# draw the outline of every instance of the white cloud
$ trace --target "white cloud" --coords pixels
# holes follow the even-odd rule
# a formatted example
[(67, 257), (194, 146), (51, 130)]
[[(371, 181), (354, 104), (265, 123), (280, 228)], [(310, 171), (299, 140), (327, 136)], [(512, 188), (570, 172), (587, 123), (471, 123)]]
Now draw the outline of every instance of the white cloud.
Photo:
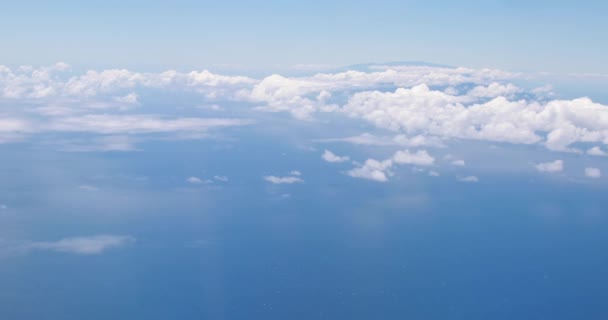
[(54, 251), (58, 252), (79, 254), (88, 255), (99, 254), (109, 249), (120, 247), (135, 241), (134, 237), (115, 235), (96, 235), (98, 236), (83, 237), (65, 238), (52, 242), (32, 242), (25, 247), (28, 249), (32, 249)]
[(246, 125), (252, 123), (247, 120), (223, 118), (167, 118), (156, 115), (126, 115), (92, 114), (90, 115), (68, 117), (55, 120), (48, 124), (47, 128), (48, 130), (64, 132), (87, 132), (103, 134), (132, 134), (155, 133), (196, 132), (203, 132), (213, 128)]
[(139, 104), (138, 99), (138, 95), (135, 93), (130, 93), (124, 96), (117, 97), (114, 99), (115, 101), (120, 103), (132, 105), (136, 105)]
[(286, 176), (282, 177), (276, 176), (264, 176), (264, 180), (271, 183), (276, 184), (287, 184), (300, 183), (304, 181), (300, 178), (296, 176)]
[(436, 171), (429, 171), (429, 176), (437, 177), (440, 176), (440, 173)]
[(357, 168), (352, 169), (346, 173), (352, 177), (372, 180), (380, 182), (384, 182), (388, 181), (387, 175), (392, 174), (388, 171), (393, 164), (391, 159), (388, 160), (380, 161), (373, 159), (367, 159), (363, 165)]
[(328, 162), (335, 163), (339, 163), (348, 161), (351, 159), (347, 156), (339, 156), (328, 150), (327, 151), (326, 149), (322, 155), (322, 159), (323, 159)]
[(503, 84), (497, 82), (493, 82), (487, 86), (478, 86), (470, 90), (466, 95), (473, 97), (488, 98), (492, 98), (502, 96), (511, 96), (517, 93), (521, 92), (521, 89), (514, 85), (509, 83)]
[(187, 182), (191, 184), (202, 184), (204, 181), (201, 179), (197, 177), (191, 176), (186, 179)]
[(506, 142), (520, 144), (542, 144), (551, 150), (562, 151), (571, 151), (571, 145), (577, 142), (597, 142), (608, 143), (608, 107), (595, 103), (586, 98), (571, 100), (553, 100), (545, 103), (525, 100), (511, 101), (501, 96), (481, 104), (463, 105), (461, 97), (448, 95), (443, 92), (429, 89), (427, 85), (418, 85), (410, 89), (400, 88), (393, 92), (366, 91), (353, 94), (343, 109), (350, 116), (368, 121), (380, 128), (403, 132), (410, 134), (424, 133), (445, 138), (451, 138)]
[(563, 171), (564, 166), (564, 162), (561, 160), (555, 160), (555, 161), (543, 163), (536, 164), (535, 167), (537, 170), (541, 172), (554, 173)]
[(333, 138), (316, 140), (319, 142), (344, 142), (358, 145), (381, 146), (393, 146), (416, 147), (426, 146), (443, 147), (443, 142), (439, 138), (430, 136), (420, 135), (409, 137), (403, 134), (399, 134), (392, 137), (380, 136), (376, 136), (369, 133), (364, 133), (360, 135), (342, 138)]
[[(38, 68), (29, 67), (11, 68), (0, 66), (0, 104), (19, 107), (4, 108), (0, 120), (0, 143), (19, 141), (34, 133), (65, 132), (83, 132), (101, 135), (125, 136), (162, 133), (178, 136), (201, 136), (211, 128), (249, 124), (247, 119), (210, 119), (178, 116), (172, 110), (155, 114), (131, 114), (129, 106), (140, 104), (139, 97), (148, 90), (200, 94), (201, 105), (214, 106), (225, 101), (237, 101), (258, 110), (290, 112), (296, 118), (311, 120), (318, 114), (330, 113), (368, 122), (380, 129), (393, 131), (394, 137), (385, 137), (368, 134), (324, 141), (341, 141), (364, 145), (399, 146), (407, 147), (440, 146), (452, 139), (464, 139), (522, 144), (538, 144), (555, 151), (579, 151), (573, 147), (585, 144), (608, 145), (608, 107), (586, 98), (570, 100), (551, 100), (548, 96), (538, 97), (539, 90), (525, 90), (508, 81), (521, 75), (498, 70), (438, 67), (434, 66), (380, 65), (368, 66), (368, 71), (348, 71), (300, 77), (288, 77), (276, 74), (261, 79), (216, 74), (208, 71), (179, 72), (172, 70), (155, 73), (143, 73), (120, 69), (101, 70), (75, 74), (66, 63), (59, 63), (51, 66)], [(589, 155), (599, 155), (605, 152), (598, 145), (588, 150)], [(125, 144), (120, 150), (133, 150), (132, 146)]]
[(460, 178), (459, 177), (459, 181), (464, 182), (474, 183), (479, 182), (479, 178), (475, 176), (468, 176)]
[(587, 154), (597, 156), (607, 156), (608, 154), (608, 153), (607, 153), (597, 146), (596, 146), (587, 150)]
[(348, 171), (347, 174), (352, 177), (367, 179), (382, 182), (388, 181), (388, 177), (392, 175), (391, 168), (396, 164), (407, 164), (414, 165), (429, 166), (434, 163), (434, 158), (428, 154), (425, 150), (420, 150), (414, 153), (412, 153), (407, 150), (397, 151), (391, 158), (381, 161), (370, 159), (366, 160), (364, 164)]
[(423, 150), (419, 150), (414, 153), (410, 153), (407, 149), (402, 151), (397, 151), (392, 158), (395, 163), (402, 164), (411, 164), (415, 165), (428, 166), (433, 165), (435, 159), (429, 155), (427, 151)]
[(586, 168), (585, 169), (585, 174), (587, 177), (596, 179), (601, 177), (601, 170), (597, 168), (592, 167), (588, 167)]
[(228, 177), (224, 176), (215, 175), (213, 178), (214, 180), (222, 182), (227, 182), (229, 181)]
[(465, 166), (465, 161), (461, 159), (457, 160), (454, 160), (450, 163), (454, 166)]

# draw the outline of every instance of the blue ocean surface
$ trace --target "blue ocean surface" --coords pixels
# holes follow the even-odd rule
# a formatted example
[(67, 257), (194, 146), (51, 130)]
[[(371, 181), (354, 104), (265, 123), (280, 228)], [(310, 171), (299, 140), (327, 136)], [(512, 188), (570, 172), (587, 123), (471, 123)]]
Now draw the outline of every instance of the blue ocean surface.
[[(353, 179), (320, 161), (318, 153), (270, 142), (242, 133), (239, 143), (220, 141), (157, 142), (145, 144), (145, 151), (128, 153), (64, 153), (21, 145), (2, 147), (7, 155), (1, 177), (7, 208), (0, 212), (2, 238), (35, 241), (102, 234), (125, 235), (131, 239), (126, 245), (96, 254), (75, 254), (45, 250), (21, 250), (5, 240), (0, 263), (0, 313), (3, 319), (567, 319), (603, 319), (608, 312), (608, 250), (608, 222), (605, 186), (524, 173), (488, 173), (477, 183), (465, 183), (449, 177), (431, 177), (404, 169), (397, 180), (388, 184)], [(304, 183), (274, 186), (261, 179), (261, 173), (288, 172), (294, 168), (300, 170)], [(208, 176), (229, 175), (229, 181), (189, 185), (183, 180), (193, 172)], [(97, 186), (79, 189), (79, 184)]]

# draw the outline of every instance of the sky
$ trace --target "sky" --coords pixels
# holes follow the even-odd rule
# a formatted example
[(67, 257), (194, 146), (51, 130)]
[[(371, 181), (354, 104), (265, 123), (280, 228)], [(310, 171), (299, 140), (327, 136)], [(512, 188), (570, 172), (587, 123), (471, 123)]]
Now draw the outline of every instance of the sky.
[(604, 2), (507, 1), (427, 2), (212, 2), (74, 1), (38, 2), (24, 1), (3, 4), (0, 18), (0, 218), (0, 319), (565, 319), (605, 319), (608, 280), (608, 199), (608, 69), (603, 57), (606, 45)]
[(3, 41), (0, 57), (4, 64), (19, 65), (27, 64), (44, 65), (64, 61), (79, 67), (134, 68), (144, 71), (177, 68), (191, 69), (227, 65), (245, 68), (314, 64), (347, 65), (359, 63), (398, 61), (424, 61), (457, 66), (498, 68), (516, 71), (571, 73), (608, 73), (603, 54), (607, 48), (605, 13), (608, 7), (604, 1), (509, 1), (505, 0), (475, 1), (345, 1), (266, 1), (262, 3), (250, 1), (86, 1), (25, 1), (6, 2), (0, 15), (0, 35)]

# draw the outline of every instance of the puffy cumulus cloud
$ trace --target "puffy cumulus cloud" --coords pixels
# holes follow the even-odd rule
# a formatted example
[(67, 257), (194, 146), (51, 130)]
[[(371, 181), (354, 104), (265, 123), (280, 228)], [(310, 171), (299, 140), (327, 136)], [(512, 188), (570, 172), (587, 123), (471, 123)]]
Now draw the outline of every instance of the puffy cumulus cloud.
[(389, 160), (380, 161), (373, 159), (367, 159), (364, 164), (359, 167), (350, 170), (346, 173), (351, 177), (360, 178), (382, 182), (388, 181), (388, 176), (393, 174), (389, 170), (393, 164), (392, 160), (388, 159)]
[(99, 254), (109, 249), (124, 246), (135, 241), (133, 237), (129, 236), (113, 235), (95, 235), (97, 236), (65, 238), (56, 241), (48, 242), (33, 242), (27, 245), (25, 249), (45, 250), (66, 253), (89, 255)]
[(388, 177), (392, 176), (393, 174), (391, 170), (395, 164), (405, 164), (423, 166), (432, 166), (435, 160), (426, 150), (419, 150), (413, 153), (407, 150), (399, 150), (391, 158), (381, 161), (373, 159), (369, 159), (357, 167), (347, 171), (347, 175), (352, 177), (372, 180), (380, 182), (385, 182), (389, 180)]
[(587, 150), (587, 154), (595, 156), (607, 156), (608, 154), (599, 147), (597, 146), (596, 146)]
[(338, 163), (345, 162), (349, 161), (351, 159), (347, 156), (339, 156), (328, 150), (325, 150), (321, 157), (322, 157), (322, 159), (328, 162), (334, 163)]
[(469, 91), (468, 91), (467, 95), (471, 97), (480, 98), (489, 98), (501, 96), (512, 96), (522, 91), (521, 89), (511, 83), (503, 84), (496, 82), (494, 82), (486, 86), (477, 86)]
[(543, 163), (536, 164), (535, 167), (539, 172), (541, 172), (554, 173), (563, 171), (564, 167), (564, 162), (561, 160), (555, 160), (555, 161)]
[[(324, 140), (325, 142), (340, 141), (364, 145), (395, 146), (405, 147), (444, 146), (449, 139), (462, 139), (523, 144), (538, 144), (555, 151), (579, 151), (579, 147), (591, 148), (588, 154), (599, 155), (603, 144), (608, 144), (608, 107), (586, 98), (567, 100), (551, 100), (544, 90), (526, 90), (509, 82), (522, 75), (496, 70), (404, 65), (377, 65), (364, 67), (367, 71), (326, 72), (308, 76), (291, 77), (275, 74), (259, 79), (242, 76), (220, 75), (207, 70), (187, 72), (171, 70), (155, 73), (142, 73), (124, 69), (92, 70), (75, 75), (66, 64), (60, 63), (52, 66), (37, 68), (30, 67), (14, 68), (0, 66), (0, 141), (17, 141), (30, 133), (50, 131), (85, 132), (108, 135), (126, 135), (170, 132), (184, 136), (198, 136), (208, 128), (244, 124), (242, 119), (205, 119), (179, 116), (172, 112), (172, 116), (160, 115), (146, 114), (140, 98), (143, 89), (155, 89), (163, 92), (200, 94), (201, 105), (214, 105), (219, 102), (239, 102), (259, 110), (288, 112), (297, 118), (310, 120), (328, 112), (337, 117), (345, 116), (372, 124), (380, 131), (393, 131), (392, 136), (378, 136), (366, 133), (350, 137)], [(136, 114), (130, 113), (137, 105)], [(117, 110), (120, 114), (108, 114)]]
[(273, 111), (286, 111), (298, 118), (308, 119), (314, 112), (329, 112), (338, 110), (338, 106), (333, 103), (328, 103), (329, 98), (333, 96), (332, 92), (357, 91), (389, 85), (396, 87), (410, 87), (422, 84), (433, 86), (454, 86), (467, 83), (474, 83), (485, 84), (496, 80), (510, 78), (513, 74), (497, 71), (493, 72), (487, 69), (477, 70), (462, 68), (447, 68), (424, 66), (395, 66), (387, 68), (376, 66), (379, 71), (367, 72), (351, 70), (337, 73), (321, 73), (308, 77), (297, 77), (289, 78), (276, 74), (266, 77), (256, 84), (246, 97), (255, 102), (264, 103), (262, 110)]
[(454, 138), (526, 144), (542, 143), (549, 149), (559, 151), (572, 151), (571, 145), (578, 142), (595, 142), (608, 143), (608, 108), (587, 98), (571, 100), (555, 100), (545, 103), (524, 100), (510, 101), (504, 97), (498, 97), (486, 102), (468, 105), (462, 104), (459, 98), (440, 91), (432, 90), (426, 85), (419, 85), (408, 89), (400, 88), (393, 92), (366, 91), (354, 94), (343, 108), (349, 115), (366, 120), (381, 128), (413, 134), (424, 133), (444, 138)]
[(429, 155), (427, 151), (423, 150), (419, 150), (414, 153), (409, 152), (407, 149), (403, 151), (397, 151), (392, 158), (395, 163), (400, 164), (410, 164), (424, 166), (428, 166), (433, 165), (435, 159)]
[(586, 168), (585, 169), (585, 176), (591, 178), (596, 179), (601, 177), (601, 170), (597, 168), (592, 167), (588, 167)]
[[(13, 70), (5, 66), (0, 66), (0, 98), (11, 99), (39, 99), (76, 97), (81, 98), (115, 94), (138, 88), (152, 88), (186, 90), (190, 90), (202, 93), (209, 97), (232, 96), (240, 89), (250, 86), (258, 81), (244, 76), (228, 76), (212, 73), (206, 70), (183, 73), (172, 70), (158, 73), (143, 73), (122, 69), (112, 69), (99, 71), (90, 70), (80, 75), (68, 74), (69, 66), (63, 62), (49, 67), (33, 68), (18, 68)], [(134, 93), (129, 93), (125, 96), (114, 97), (118, 100), (126, 100), (123, 102), (134, 103)]]

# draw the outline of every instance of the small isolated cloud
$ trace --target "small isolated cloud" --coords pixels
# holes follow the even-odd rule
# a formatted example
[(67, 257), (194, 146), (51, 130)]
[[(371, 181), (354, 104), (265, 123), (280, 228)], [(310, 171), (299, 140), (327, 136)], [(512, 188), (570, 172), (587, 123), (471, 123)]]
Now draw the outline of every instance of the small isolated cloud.
[(464, 166), (466, 165), (464, 160), (454, 160), (450, 163), (454, 166)]
[(186, 179), (187, 182), (191, 184), (202, 184), (203, 182), (203, 180), (197, 177), (191, 176)]
[(281, 177), (279, 176), (266, 176), (262, 177), (268, 182), (275, 184), (289, 184), (300, 183), (304, 181), (299, 177), (301, 176), (301, 172), (295, 170), (290, 172), (290, 175)]
[(596, 146), (587, 150), (587, 154), (595, 156), (604, 156), (608, 155), (608, 153), (607, 153), (601, 149), (597, 146)]
[(436, 171), (429, 171), (429, 176), (437, 177), (440, 176), (440, 173)]
[(392, 160), (388, 160), (380, 161), (373, 159), (368, 159), (361, 167), (355, 168), (347, 172), (349, 176), (357, 178), (361, 178), (380, 182), (384, 182), (388, 181), (387, 175), (390, 175), (390, 172), (388, 171), (392, 165)]
[(391, 168), (396, 164), (406, 164), (424, 166), (432, 166), (435, 160), (426, 150), (420, 150), (416, 152), (411, 152), (407, 150), (399, 150), (392, 157), (383, 161), (372, 159), (366, 160), (364, 164), (347, 172), (348, 175), (352, 177), (367, 179), (382, 182), (388, 181), (388, 176), (392, 175)]
[(464, 182), (474, 183), (479, 182), (479, 178), (475, 176), (468, 176), (460, 178), (459, 177), (459, 181)]
[(563, 161), (561, 160), (555, 160), (555, 161), (543, 163), (536, 164), (535, 167), (537, 170), (541, 172), (554, 173), (563, 171)]
[(407, 150), (397, 151), (392, 158), (395, 163), (402, 164), (411, 164), (415, 165), (428, 166), (433, 165), (435, 159), (431, 156), (424, 150), (420, 150), (414, 153), (412, 153)]
[(351, 159), (347, 156), (339, 156), (328, 150), (325, 150), (321, 158), (328, 162), (335, 163), (339, 163), (348, 161)]
[(98, 236), (82, 237), (64, 238), (57, 241), (49, 242), (32, 242), (26, 246), (27, 249), (53, 251), (56, 252), (90, 255), (99, 254), (108, 249), (120, 247), (136, 241), (133, 237), (129, 236), (111, 235), (96, 235)]
[(217, 175), (213, 177), (214, 180), (222, 182), (227, 182), (229, 181), (228, 177), (224, 176), (221, 176)]
[(4, 210), (8, 209), (8, 206), (4, 204), (0, 204), (0, 210)]
[(601, 170), (597, 168), (592, 167), (588, 167), (586, 168), (585, 169), (585, 174), (587, 177), (596, 179), (601, 177)]

